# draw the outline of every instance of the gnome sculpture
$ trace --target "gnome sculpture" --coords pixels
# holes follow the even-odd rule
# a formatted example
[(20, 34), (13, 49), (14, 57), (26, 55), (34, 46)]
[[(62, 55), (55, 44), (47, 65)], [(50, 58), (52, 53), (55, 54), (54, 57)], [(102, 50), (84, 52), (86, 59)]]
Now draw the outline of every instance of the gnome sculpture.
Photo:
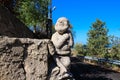
[(71, 47), (72, 47), (74, 43), (72, 34), (70, 30), (70, 24), (67, 18), (63, 17), (62, 17), (58, 19), (55, 25), (55, 28), (56, 32), (52, 35), (52, 39), (51, 39), (54, 45), (56, 50), (56, 54), (54, 55), (54, 59), (57, 65), (57, 66), (59, 69), (58, 79), (60, 80), (65, 78), (68, 77), (72, 77), (72, 74), (70, 72), (70, 63), (71, 63), (70, 59), (71, 51)]

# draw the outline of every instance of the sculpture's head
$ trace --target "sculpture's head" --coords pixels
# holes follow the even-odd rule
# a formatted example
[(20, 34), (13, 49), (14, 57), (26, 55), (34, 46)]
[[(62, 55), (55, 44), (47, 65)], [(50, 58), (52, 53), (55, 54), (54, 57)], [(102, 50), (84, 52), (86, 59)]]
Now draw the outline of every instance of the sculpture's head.
[(63, 34), (70, 28), (70, 24), (67, 18), (63, 17), (62, 17), (58, 19), (55, 25), (55, 29), (58, 33)]

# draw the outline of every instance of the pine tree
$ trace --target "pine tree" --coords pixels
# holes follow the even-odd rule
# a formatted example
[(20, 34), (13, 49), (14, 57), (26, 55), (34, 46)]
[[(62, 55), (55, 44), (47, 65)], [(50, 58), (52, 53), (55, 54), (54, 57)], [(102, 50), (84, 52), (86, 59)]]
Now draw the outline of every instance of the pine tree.
[(88, 36), (88, 41), (89, 55), (99, 57), (107, 57), (108, 53), (107, 55), (107, 46), (109, 43), (107, 34), (108, 32), (108, 30), (105, 25), (105, 22), (100, 21), (102, 20), (97, 19), (96, 22), (93, 23), (90, 30), (89, 29)]
[(109, 52), (110, 56), (109, 54), (110, 58), (115, 59), (116, 59), (120, 60), (120, 38), (113, 35), (110, 35), (109, 37), (110, 43), (110, 47)]
[(87, 50), (87, 46), (80, 43), (76, 43), (74, 46), (74, 49), (77, 53), (77, 55), (82, 56), (86, 56)]

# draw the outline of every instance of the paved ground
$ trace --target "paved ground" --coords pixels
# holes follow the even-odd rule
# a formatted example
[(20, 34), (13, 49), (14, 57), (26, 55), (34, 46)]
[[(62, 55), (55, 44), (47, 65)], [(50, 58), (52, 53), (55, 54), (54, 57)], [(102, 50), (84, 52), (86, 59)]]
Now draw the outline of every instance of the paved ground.
[(72, 61), (71, 72), (73, 73), (75, 80), (120, 80), (120, 73), (110, 70), (103, 68), (99, 66), (96, 66), (88, 64), (82, 63), (83, 62), (74, 61), (73, 63)]

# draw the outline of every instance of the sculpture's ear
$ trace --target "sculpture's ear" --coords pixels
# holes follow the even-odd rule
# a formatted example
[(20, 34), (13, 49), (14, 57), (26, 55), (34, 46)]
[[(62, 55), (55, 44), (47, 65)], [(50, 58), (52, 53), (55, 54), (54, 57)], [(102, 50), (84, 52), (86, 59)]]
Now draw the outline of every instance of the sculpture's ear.
[(72, 26), (68, 20), (68, 25), (70, 30), (72, 27)]

